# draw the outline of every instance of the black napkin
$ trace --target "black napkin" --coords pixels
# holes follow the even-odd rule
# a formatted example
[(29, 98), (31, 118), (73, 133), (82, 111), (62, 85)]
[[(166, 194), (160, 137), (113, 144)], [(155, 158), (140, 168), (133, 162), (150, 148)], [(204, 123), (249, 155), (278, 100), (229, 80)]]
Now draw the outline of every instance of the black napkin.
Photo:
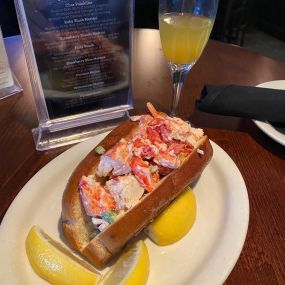
[(275, 125), (279, 125), (281, 127), (285, 127), (285, 90), (281, 90), (255, 87), (230, 85), (206, 85), (201, 92), (201, 98), (196, 103), (197, 108), (202, 111), (212, 113), (231, 116), (245, 117), (262, 121), (267, 121)]

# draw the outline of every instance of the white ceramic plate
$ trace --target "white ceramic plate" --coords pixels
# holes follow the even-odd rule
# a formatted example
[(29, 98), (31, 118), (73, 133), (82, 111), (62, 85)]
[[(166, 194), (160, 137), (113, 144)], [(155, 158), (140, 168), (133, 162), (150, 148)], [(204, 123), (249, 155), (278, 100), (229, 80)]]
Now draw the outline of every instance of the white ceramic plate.
[[(197, 219), (195, 225), (188, 235), (175, 244), (164, 247), (158, 247), (146, 238), (146, 243), (150, 253), (151, 269), (148, 284), (153, 285), (166, 284), (170, 285), (195, 284), (222, 284), (233, 268), (239, 256), (243, 246), (247, 231), (249, 216), (249, 206), (246, 186), (238, 169), (229, 156), (216, 144), (212, 143), (214, 150), (213, 158), (194, 187), (195, 194), (197, 199)], [(38, 172), (25, 186), (18, 195), (7, 212), (2, 222), (0, 229), (0, 284), (23, 285), (35, 285), (48, 284), (34, 273), (26, 257), (24, 243), (27, 234), (32, 225), (38, 224), (50, 235), (57, 240), (61, 239), (58, 225), (61, 211), (61, 197), (68, 178), (74, 168), (83, 157), (102, 139), (104, 135), (99, 135), (72, 148), (57, 157)]]
[[(282, 145), (285, 146), (285, 134), (280, 132), (271, 125), (269, 123), (261, 121), (255, 120), (252, 121), (257, 125), (258, 129), (259, 128), (266, 134), (271, 138)], [(285, 80), (279, 80), (277, 81), (273, 81), (267, 82), (257, 85), (257, 87), (269, 88), (276, 89), (280, 89), (284, 90), (285, 88)]]

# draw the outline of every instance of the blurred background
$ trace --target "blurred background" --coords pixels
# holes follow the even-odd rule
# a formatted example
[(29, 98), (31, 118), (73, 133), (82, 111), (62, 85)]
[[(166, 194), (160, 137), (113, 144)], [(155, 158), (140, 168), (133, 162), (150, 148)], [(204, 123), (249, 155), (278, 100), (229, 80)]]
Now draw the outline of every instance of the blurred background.
[[(247, 48), (279, 61), (285, 63), (285, 23), (284, 19), (285, 11), (285, 0), (219, 0), (219, 6), (215, 24), (211, 36), (211, 38), (216, 40), (234, 44)], [(158, 10), (158, 0), (135, 0), (135, 27), (140, 28), (149, 28), (158, 29), (158, 22), (157, 18)], [(13, 0), (0, 0), (0, 23), (4, 37), (16, 35), (20, 34)]]

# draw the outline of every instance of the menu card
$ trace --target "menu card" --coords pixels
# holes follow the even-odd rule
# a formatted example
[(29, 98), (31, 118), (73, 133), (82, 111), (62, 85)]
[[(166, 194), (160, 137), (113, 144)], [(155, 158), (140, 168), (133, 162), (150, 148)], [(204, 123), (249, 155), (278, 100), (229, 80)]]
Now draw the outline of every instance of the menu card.
[[(38, 114), (40, 124), (55, 130), (58, 123), (60, 129), (74, 127), (92, 122), (126, 116), (126, 111), (132, 108), (132, 101), (130, 85), (130, 57), (132, 34), (133, 4), (130, 0), (43, 0), (16, 0), (17, 11), (21, 32), (23, 36), (25, 51), (30, 72)], [(69, 123), (64, 125), (64, 121)]]
[(0, 89), (6, 88), (11, 86), (14, 84), (12, 75), (8, 61), (8, 60), (4, 44), (3, 37), (1, 29), (0, 30)]
[(18, 87), (18, 82), (14, 81), (13, 74), (12, 74), (7, 55), (6, 50), (4, 44), (3, 36), (1, 28), (0, 29), (0, 99), (4, 98), (22, 91), (22, 90), (19, 85)]

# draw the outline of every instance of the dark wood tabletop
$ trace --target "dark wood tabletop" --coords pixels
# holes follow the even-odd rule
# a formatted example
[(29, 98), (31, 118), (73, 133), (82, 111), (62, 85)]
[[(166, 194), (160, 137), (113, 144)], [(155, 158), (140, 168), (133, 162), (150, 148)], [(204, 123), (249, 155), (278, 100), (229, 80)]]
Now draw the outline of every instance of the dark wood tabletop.
[[(223, 148), (231, 157), (239, 169), (245, 181), (248, 193), (250, 206), (250, 215), (248, 233), (241, 255), (225, 284), (285, 284), (285, 147), (277, 143), (257, 128), (251, 120), (234, 117), (228, 117), (203, 113), (196, 110), (194, 103), (204, 84), (236, 84), (253, 86), (263, 82), (274, 80), (285, 80), (285, 65), (240, 47), (210, 40), (203, 54), (186, 79), (179, 106), (179, 115), (204, 128), (210, 139)], [(51, 160), (71, 146), (67, 146), (43, 152), (36, 151), (32, 136), (31, 129), (38, 126), (37, 119), (27, 67), (20, 36), (5, 39), (6, 46), (12, 69), (23, 87), (23, 93), (9, 97), (0, 101), (0, 221), (15, 197), (32, 176)], [(170, 107), (171, 90), (170, 75), (161, 50), (158, 31), (154, 30), (141, 29), (135, 31), (134, 44), (133, 71), (133, 87), (134, 107), (133, 114), (145, 111), (145, 102), (150, 99), (159, 110), (168, 111)]]

